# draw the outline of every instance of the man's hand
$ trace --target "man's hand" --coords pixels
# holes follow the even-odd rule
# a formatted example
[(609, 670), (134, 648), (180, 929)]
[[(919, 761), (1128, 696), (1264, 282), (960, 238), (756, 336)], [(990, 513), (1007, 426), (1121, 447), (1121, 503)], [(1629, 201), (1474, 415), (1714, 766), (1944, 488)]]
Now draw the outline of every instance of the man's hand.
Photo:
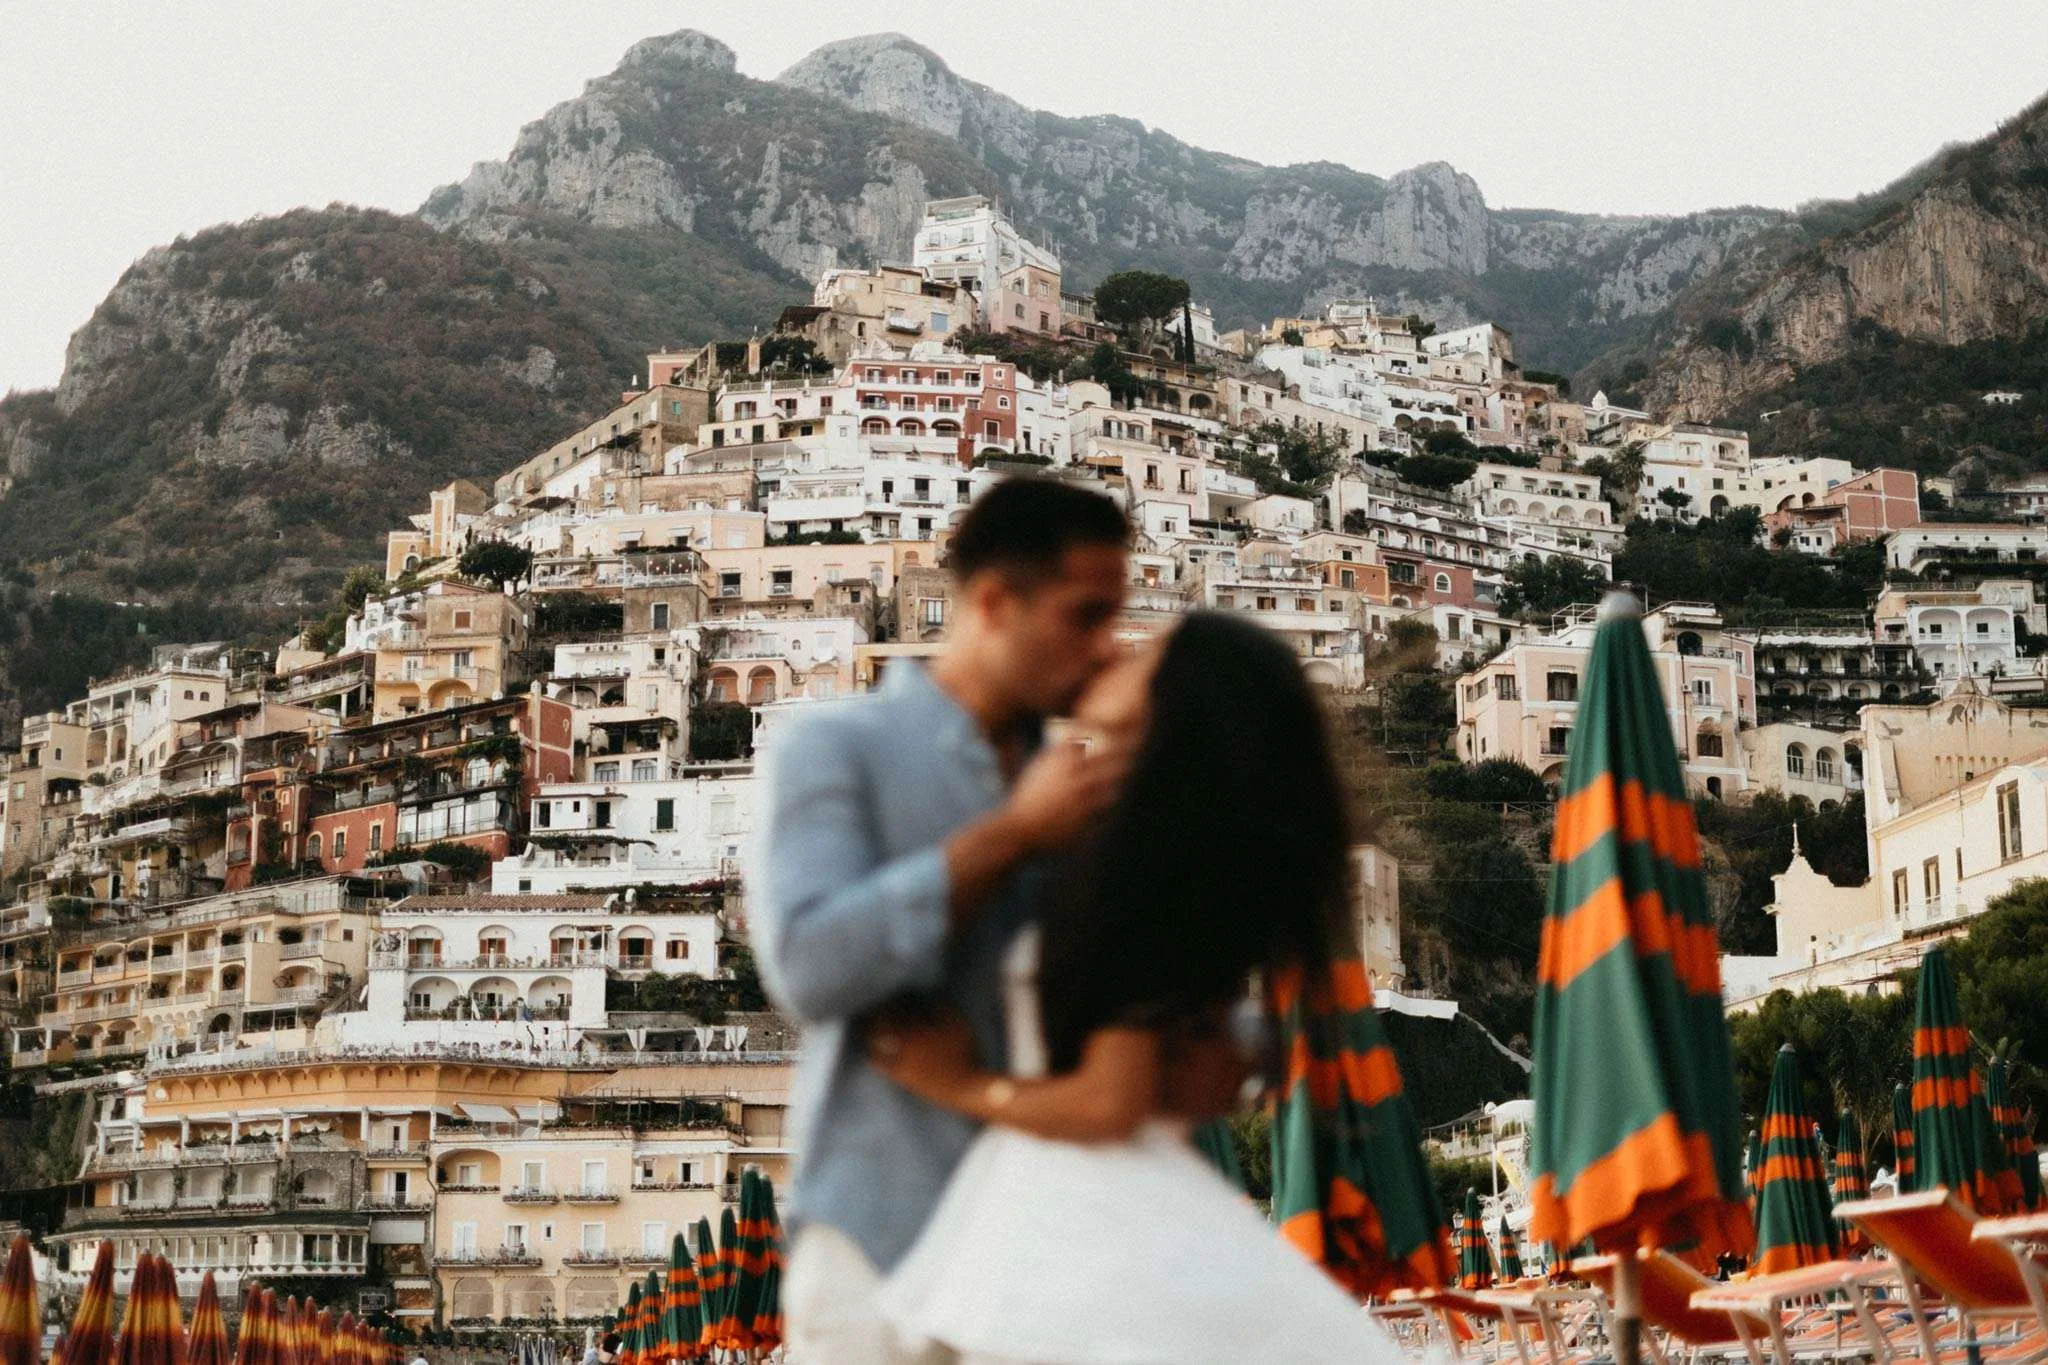
[(1021, 771), (1000, 814), (1012, 826), (1028, 853), (1044, 852), (1074, 842), (1116, 797), (1129, 768), (1129, 754), (1115, 750), (1090, 751), (1075, 743), (1056, 743), (1040, 751)]

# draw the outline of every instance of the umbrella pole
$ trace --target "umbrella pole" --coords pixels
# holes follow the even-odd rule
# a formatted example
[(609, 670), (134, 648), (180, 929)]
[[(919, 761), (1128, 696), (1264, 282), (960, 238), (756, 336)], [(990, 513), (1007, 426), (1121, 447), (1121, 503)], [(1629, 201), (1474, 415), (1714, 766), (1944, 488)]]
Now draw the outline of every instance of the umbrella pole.
[(1617, 1365), (1638, 1365), (1640, 1358), (1640, 1342), (1642, 1326), (1642, 1306), (1639, 1276), (1640, 1262), (1633, 1248), (1625, 1248), (1616, 1263), (1613, 1295), (1616, 1320), (1614, 1356)]

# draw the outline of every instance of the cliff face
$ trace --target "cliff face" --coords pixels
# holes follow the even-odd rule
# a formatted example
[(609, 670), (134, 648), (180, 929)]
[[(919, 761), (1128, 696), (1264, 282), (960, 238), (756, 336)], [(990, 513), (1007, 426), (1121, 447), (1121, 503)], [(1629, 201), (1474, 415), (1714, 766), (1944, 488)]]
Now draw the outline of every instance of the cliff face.
[(1516, 331), (1530, 364), (1567, 366), (1593, 354), (1669, 303), (1673, 292), (1779, 214), (1737, 209), (1666, 220), (1490, 210), (1472, 177), (1437, 162), (1382, 178), (1328, 163), (1274, 168), (1193, 146), (1125, 118), (1053, 116), (958, 75), (931, 51), (891, 34), (823, 46), (768, 83), (738, 76), (729, 48), (687, 31), (638, 44), (616, 70), (522, 131), (507, 160), (483, 165), (431, 197), (422, 212), (433, 223), (496, 241), (519, 236), (546, 216), (599, 225), (662, 226), (760, 253), (800, 278), (828, 265), (903, 259), (926, 198), (978, 191), (998, 197), (1026, 230), (1061, 254), (1071, 284), (1085, 289), (1111, 270), (1143, 264), (1186, 274), (1226, 327), (1312, 307), (1337, 294), (1372, 292), (1394, 306), (1426, 308), (1441, 324), (1493, 316)]
[(1920, 186), (1861, 226), (1782, 257), (1770, 270), (1751, 270), (1735, 284), (1704, 278), (1696, 289), (1712, 301), (1696, 307), (1690, 295), (1679, 300), (1686, 328), (1659, 356), (1644, 396), (1661, 411), (1708, 420), (1790, 380), (1803, 368), (1837, 359), (1846, 352), (1856, 328), (1875, 326), (1906, 340), (1949, 346), (2020, 335), (2048, 318), (2048, 103), (2037, 105), (1984, 142), (1947, 154)]

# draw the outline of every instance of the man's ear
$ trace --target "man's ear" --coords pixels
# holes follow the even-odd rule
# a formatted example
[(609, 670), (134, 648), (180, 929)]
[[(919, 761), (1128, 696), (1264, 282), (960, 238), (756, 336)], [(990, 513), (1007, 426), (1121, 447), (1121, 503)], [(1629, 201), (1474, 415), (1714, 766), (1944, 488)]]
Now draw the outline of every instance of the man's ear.
[(966, 605), (983, 623), (999, 627), (1006, 618), (1014, 596), (1011, 587), (1000, 572), (986, 571), (976, 575), (961, 586)]

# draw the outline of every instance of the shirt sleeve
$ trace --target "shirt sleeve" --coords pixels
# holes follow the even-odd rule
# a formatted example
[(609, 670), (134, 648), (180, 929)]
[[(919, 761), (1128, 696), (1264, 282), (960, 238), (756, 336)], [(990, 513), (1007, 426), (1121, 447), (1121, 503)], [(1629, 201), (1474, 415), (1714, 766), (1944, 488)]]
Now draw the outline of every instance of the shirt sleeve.
[(878, 849), (869, 804), (875, 795), (860, 763), (854, 735), (820, 717), (781, 736), (767, 765), (764, 818), (755, 860), (760, 895), (753, 911), (757, 958), (768, 991), (782, 1007), (808, 1023), (854, 1016), (901, 992), (935, 986), (941, 977), (948, 922), (950, 879), (942, 844), (885, 860)]

